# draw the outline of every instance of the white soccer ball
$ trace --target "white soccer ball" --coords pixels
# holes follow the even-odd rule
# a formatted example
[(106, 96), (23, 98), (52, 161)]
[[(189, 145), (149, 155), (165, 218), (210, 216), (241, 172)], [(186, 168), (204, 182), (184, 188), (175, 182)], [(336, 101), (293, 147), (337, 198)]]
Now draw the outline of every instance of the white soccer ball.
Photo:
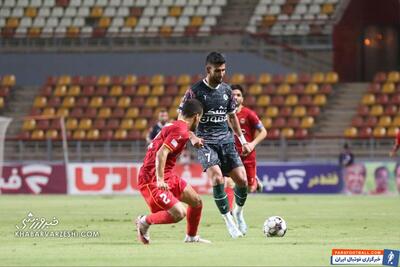
[(287, 226), (285, 220), (279, 216), (270, 216), (264, 223), (263, 227), (264, 235), (267, 237), (283, 237), (285, 234), (287, 230)]

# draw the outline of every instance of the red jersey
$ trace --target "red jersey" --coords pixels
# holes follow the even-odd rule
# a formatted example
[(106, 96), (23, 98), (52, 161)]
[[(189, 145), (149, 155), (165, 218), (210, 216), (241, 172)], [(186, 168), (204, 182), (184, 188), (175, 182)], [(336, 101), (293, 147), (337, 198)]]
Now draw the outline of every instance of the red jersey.
[[(238, 111), (236, 114), (238, 118), (242, 131), (246, 140), (249, 142), (253, 141), (255, 137), (256, 130), (263, 128), (262, 122), (260, 120), (255, 112), (250, 109), (246, 107), (242, 107), (242, 108), (239, 113)], [(254, 150), (246, 157), (241, 157), (243, 161), (255, 161), (256, 157), (256, 151)], [(237, 136), (235, 134), (235, 144), (239, 154), (243, 153), (242, 152), (242, 146)]]
[(400, 145), (400, 130), (398, 131), (397, 131), (395, 139), (396, 144), (399, 145)]
[(164, 145), (172, 152), (168, 154), (164, 171), (165, 175), (165, 180), (167, 180), (173, 169), (175, 165), (176, 161), (178, 157), (185, 147), (186, 144), (189, 139), (189, 131), (186, 122), (177, 120), (171, 123), (167, 123), (149, 145), (143, 164), (140, 170), (139, 177), (139, 185), (156, 182), (156, 154), (162, 145)]

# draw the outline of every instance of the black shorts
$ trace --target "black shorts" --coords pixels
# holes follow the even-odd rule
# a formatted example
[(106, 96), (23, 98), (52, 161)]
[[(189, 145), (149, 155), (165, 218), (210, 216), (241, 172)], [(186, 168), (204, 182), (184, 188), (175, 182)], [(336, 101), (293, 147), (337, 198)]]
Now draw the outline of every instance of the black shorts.
[(217, 165), (221, 168), (222, 173), (224, 176), (228, 176), (229, 172), (238, 167), (243, 166), (241, 159), (237, 151), (234, 143), (229, 143), (225, 144), (205, 144), (203, 148), (198, 149), (198, 160), (202, 165), (204, 172), (210, 167)]

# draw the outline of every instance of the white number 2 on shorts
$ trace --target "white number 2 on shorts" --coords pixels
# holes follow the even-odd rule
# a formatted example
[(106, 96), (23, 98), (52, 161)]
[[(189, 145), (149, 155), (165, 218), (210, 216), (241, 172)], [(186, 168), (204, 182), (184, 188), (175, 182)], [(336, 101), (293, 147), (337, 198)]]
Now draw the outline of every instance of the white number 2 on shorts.
[(160, 194), (160, 197), (165, 204), (167, 204), (171, 201), (167, 196), (165, 193), (161, 193), (163, 194)]

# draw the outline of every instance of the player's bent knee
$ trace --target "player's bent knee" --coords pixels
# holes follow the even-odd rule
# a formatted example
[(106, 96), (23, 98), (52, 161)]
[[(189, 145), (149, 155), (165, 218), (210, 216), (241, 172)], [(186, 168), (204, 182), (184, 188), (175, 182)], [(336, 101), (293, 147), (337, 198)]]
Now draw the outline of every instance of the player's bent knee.
[(200, 197), (198, 195), (194, 200), (192, 205), (190, 206), (194, 207), (198, 207), (202, 206), (202, 201)]
[(225, 181), (223, 176), (219, 175), (215, 175), (213, 178), (214, 185), (215, 184), (224, 184)]

